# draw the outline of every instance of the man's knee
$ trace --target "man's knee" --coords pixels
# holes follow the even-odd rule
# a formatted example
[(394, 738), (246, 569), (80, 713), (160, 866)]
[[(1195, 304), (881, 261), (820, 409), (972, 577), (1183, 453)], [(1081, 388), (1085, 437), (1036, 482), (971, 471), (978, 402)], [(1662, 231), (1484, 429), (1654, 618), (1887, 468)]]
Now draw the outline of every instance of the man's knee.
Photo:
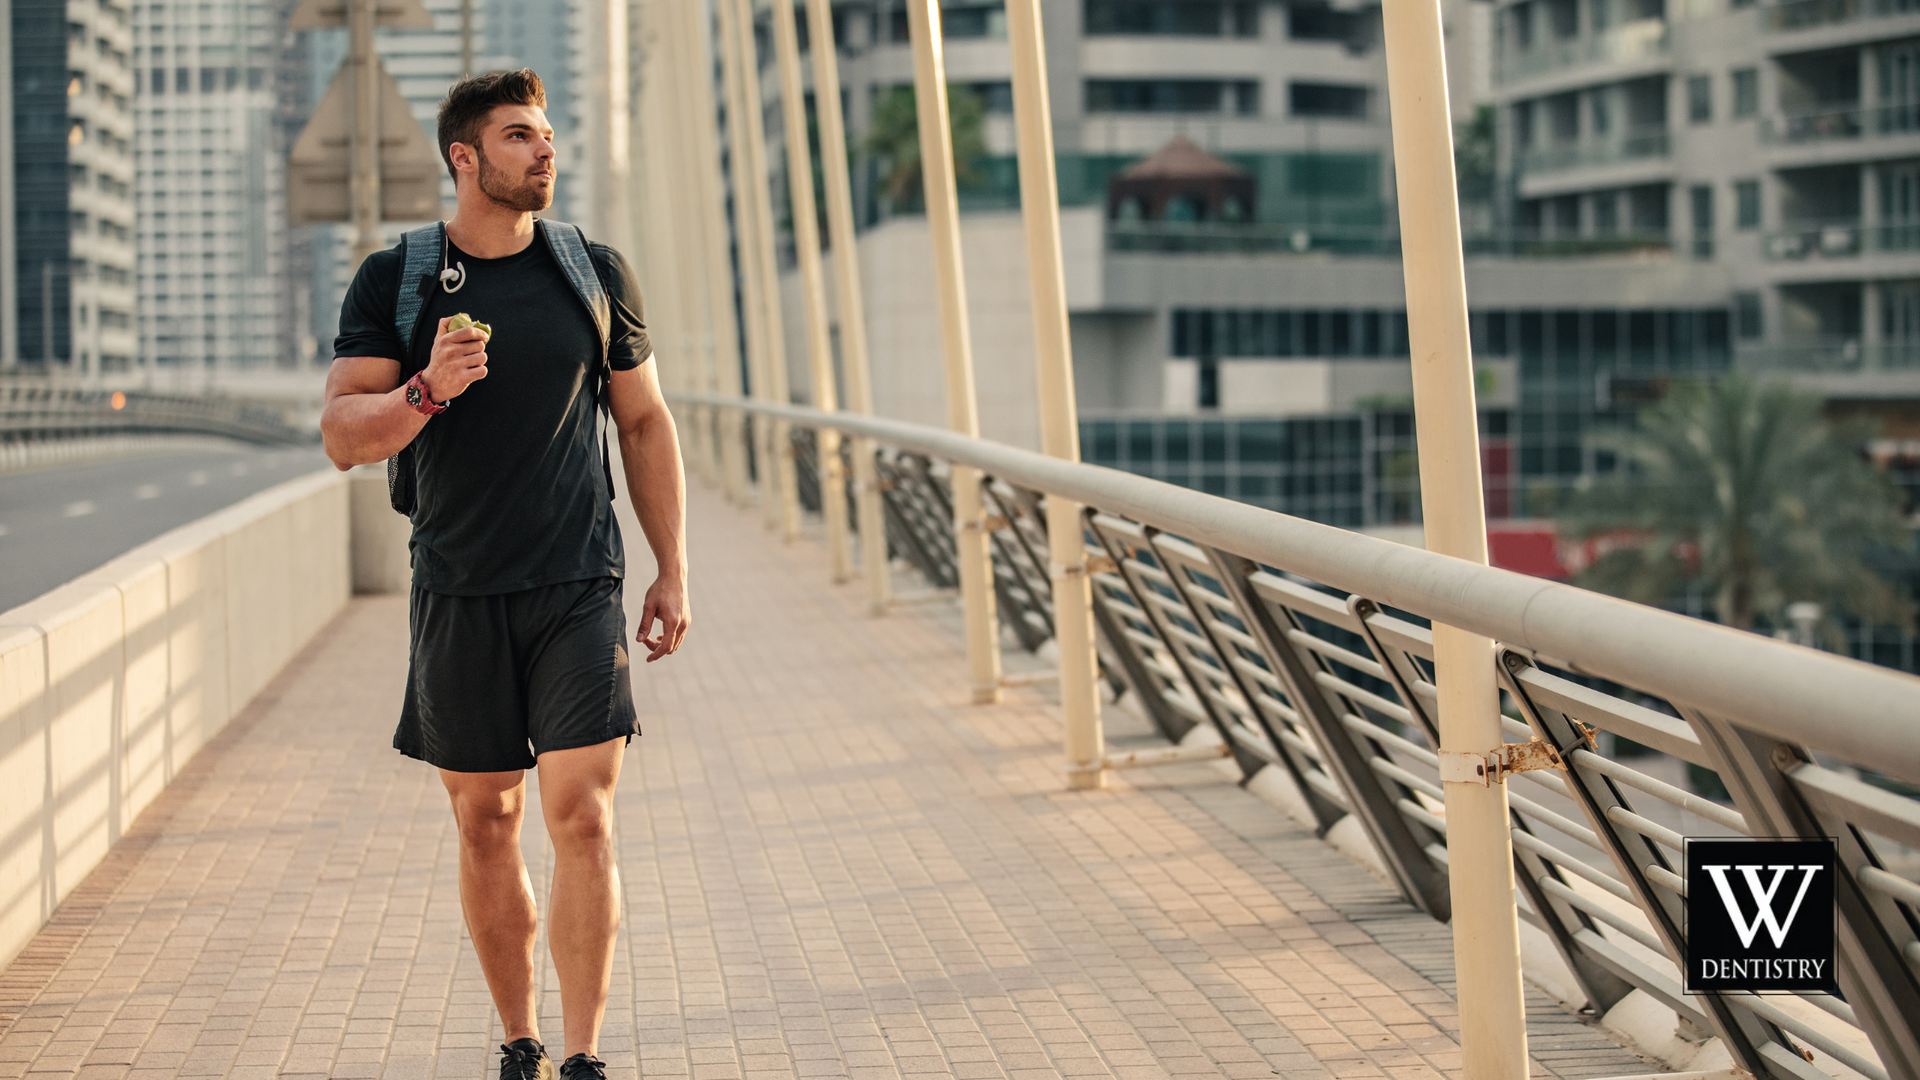
[(546, 815), (549, 834), (556, 846), (574, 851), (597, 851), (611, 848), (612, 826), (610, 800), (597, 793), (589, 793), (557, 803)]
[(450, 788), (450, 795), (461, 842), (466, 848), (484, 851), (493, 851), (517, 845), (524, 808), (524, 788), (517, 786), (506, 790)]

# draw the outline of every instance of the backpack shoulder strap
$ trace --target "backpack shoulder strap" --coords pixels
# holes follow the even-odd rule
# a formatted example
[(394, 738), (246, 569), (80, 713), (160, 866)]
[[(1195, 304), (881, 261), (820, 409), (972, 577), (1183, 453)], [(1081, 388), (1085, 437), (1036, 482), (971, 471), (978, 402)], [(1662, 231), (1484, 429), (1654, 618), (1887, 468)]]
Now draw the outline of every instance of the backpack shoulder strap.
[(403, 369), (409, 365), (412, 348), (425, 307), (425, 301), (437, 279), (444, 241), (444, 223), (438, 222), (407, 232), (401, 243), (403, 260), (395, 312), (396, 332), (409, 351), (409, 356), (400, 358)]
[(604, 364), (610, 343), (611, 323), (610, 302), (605, 288), (593, 264), (584, 231), (575, 225), (541, 218), (537, 225), (550, 250), (575, 292), (588, 309), (600, 337)]

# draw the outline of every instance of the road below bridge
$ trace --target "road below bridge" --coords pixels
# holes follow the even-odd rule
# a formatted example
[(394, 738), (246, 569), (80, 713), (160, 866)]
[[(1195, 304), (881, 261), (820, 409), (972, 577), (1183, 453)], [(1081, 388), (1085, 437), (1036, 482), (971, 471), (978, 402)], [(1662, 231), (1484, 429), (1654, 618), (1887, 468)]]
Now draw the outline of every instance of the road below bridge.
[(329, 465), (317, 447), (265, 447), (235, 444), (198, 444), (190, 448), (0, 475), (0, 612), (22, 604), (164, 533), (225, 508), (253, 494)]

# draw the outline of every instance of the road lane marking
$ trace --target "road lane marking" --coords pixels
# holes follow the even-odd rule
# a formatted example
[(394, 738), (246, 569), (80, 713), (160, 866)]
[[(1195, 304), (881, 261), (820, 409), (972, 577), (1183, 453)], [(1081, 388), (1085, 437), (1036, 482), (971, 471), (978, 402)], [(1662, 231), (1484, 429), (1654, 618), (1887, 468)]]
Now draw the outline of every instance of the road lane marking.
[(145, 484), (138, 487), (135, 492), (135, 498), (141, 500), (146, 500), (155, 498), (160, 495), (161, 490), (157, 485), (151, 484)]
[(89, 515), (95, 512), (96, 506), (90, 501), (79, 501), (66, 505), (63, 516), (70, 518)]
[(208, 482), (208, 473), (203, 470), (197, 470), (187, 475), (187, 482), (193, 486), (205, 486)]
[(4, 524), (0, 524), (0, 537), (8, 536), (9, 530)]

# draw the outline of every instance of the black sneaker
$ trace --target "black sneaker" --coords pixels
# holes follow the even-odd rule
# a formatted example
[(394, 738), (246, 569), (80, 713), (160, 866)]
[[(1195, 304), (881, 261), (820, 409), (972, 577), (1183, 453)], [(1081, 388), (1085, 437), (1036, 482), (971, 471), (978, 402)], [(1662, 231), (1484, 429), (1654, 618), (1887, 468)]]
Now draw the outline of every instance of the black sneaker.
[(560, 1076), (565, 1080), (607, 1080), (604, 1061), (585, 1053), (580, 1053), (567, 1058), (560, 1067)]
[(500, 1080), (554, 1080), (553, 1066), (542, 1044), (533, 1038), (524, 1038), (501, 1046), (502, 1059), (499, 1074)]

